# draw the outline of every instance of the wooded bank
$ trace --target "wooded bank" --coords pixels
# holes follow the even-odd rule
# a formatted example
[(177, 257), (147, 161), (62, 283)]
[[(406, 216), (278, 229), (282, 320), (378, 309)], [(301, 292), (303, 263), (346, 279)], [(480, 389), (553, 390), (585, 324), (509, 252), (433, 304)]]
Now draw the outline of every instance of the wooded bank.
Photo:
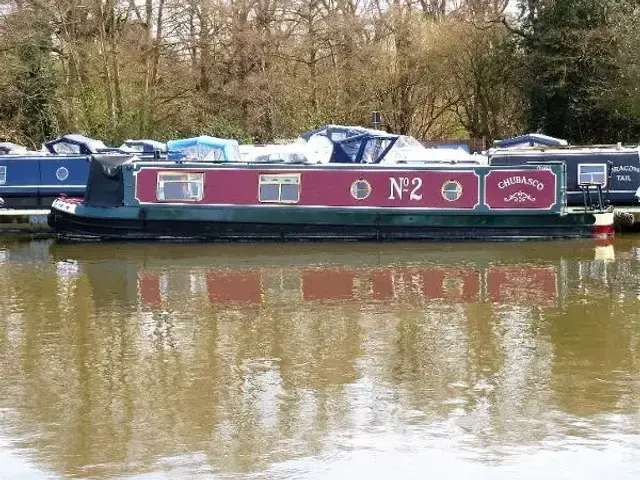
[(396, 133), (408, 133), (423, 139), (464, 137), (497, 139), (532, 130), (564, 138), (575, 143), (639, 142), (640, 133), (640, 7), (637, 0), (521, 0), (516, 4), (507, 0), (431, 0), (382, 2), (377, 0), (13, 0), (0, 3), (0, 139), (35, 146), (62, 133), (79, 132), (116, 144), (124, 138), (170, 139), (204, 133), (247, 141), (269, 141), (275, 138), (289, 138), (324, 123), (367, 124), (371, 110), (381, 111), (385, 127)]

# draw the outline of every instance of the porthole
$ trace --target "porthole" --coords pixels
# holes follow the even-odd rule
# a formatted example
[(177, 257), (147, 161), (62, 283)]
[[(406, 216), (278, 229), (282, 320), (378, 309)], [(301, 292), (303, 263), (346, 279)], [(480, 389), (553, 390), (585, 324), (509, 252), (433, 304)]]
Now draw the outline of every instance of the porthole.
[(448, 201), (456, 201), (461, 197), (462, 193), (462, 185), (458, 182), (454, 180), (450, 180), (443, 183), (441, 189), (441, 194), (444, 199)]
[(59, 167), (56, 172), (56, 176), (59, 181), (64, 181), (68, 178), (69, 174), (69, 173), (68, 169), (64, 167)]
[(353, 182), (350, 188), (350, 192), (353, 198), (357, 200), (363, 200), (369, 197), (371, 193), (372, 188), (370, 184), (367, 180), (360, 179)]

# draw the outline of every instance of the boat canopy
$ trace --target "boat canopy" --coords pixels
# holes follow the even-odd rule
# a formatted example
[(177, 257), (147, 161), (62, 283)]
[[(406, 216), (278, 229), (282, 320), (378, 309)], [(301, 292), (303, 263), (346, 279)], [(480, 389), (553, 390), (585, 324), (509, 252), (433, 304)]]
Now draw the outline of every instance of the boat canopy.
[(10, 142), (0, 142), (0, 154), (26, 154), (28, 151), (26, 147)]
[(383, 131), (361, 127), (333, 125), (327, 125), (318, 129), (307, 132), (299, 137), (298, 143), (306, 144), (309, 153), (308, 158), (315, 163), (355, 163), (394, 164), (404, 163), (417, 164), (486, 164), (486, 158), (481, 156), (473, 155), (462, 149), (427, 148), (412, 136), (392, 134)]
[(568, 142), (565, 140), (541, 134), (532, 133), (501, 140), (494, 141), (494, 148), (526, 148), (539, 147), (562, 146), (567, 146)]
[(70, 155), (77, 154), (88, 155), (113, 150), (108, 148), (102, 141), (93, 139), (79, 134), (69, 134), (44, 143), (43, 148), (51, 154), (55, 154)]
[(316, 129), (304, 133), (298, 138), (307, 141), (313, 136), (319, 134), (327, 137), (333, 141), (339, 141), (347, 138), (364, 134), (369, 134), (385, 136), (397, 136), (388, 133), (382, 130), (377, 130), (359, 126), (349, 126), (333, 124), (328, 124)]
[(223, 139), (207, 136), (199, 136), (201, 137), (167, 141), (168, 160), (184, 160), (200, 162), (240, 162), (241, 158), (238, 141), (230, 139)]
[(154, 152), (166, 153), (167, 149), (167, 145), (165, 143), (148, 139), (128, 139), (121, 145), (119, 149), (124, 152), (131, 153), (149, 154), (150, 155), (156, 153)]
[(310, 151), (312, 161), (319, 163), (379, 163), (394, 144), (398, 140), (399, 136), (379, 130), (369, 129), (363, 127), (334, 125), (326, 125), (321, 128), (304, 133), (299, 138), (299, 143), (306, 143)]

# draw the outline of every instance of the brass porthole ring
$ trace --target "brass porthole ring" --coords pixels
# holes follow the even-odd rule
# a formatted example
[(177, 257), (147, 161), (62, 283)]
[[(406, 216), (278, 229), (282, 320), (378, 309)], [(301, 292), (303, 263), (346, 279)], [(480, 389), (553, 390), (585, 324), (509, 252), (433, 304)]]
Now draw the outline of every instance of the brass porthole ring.
[(362, 179), (358, 179), (352, 183), (350, 188), (350, 192), (353, 198), (357, 200), (364, 200), (370, 196), (372, 189), (371, 184), (366, 180)]
[(441, 189), (441, 194), (444, 199), (451, 202), (456, 201), (461, 197), (463, 189), (461, 184), (457, 181), (453, 180), (448, 180), (443, 183)]

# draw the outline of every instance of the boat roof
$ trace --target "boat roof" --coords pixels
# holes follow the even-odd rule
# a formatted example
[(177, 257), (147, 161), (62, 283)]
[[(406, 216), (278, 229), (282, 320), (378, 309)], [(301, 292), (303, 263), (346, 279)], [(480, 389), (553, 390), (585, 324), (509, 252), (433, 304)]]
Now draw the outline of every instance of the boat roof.
[(243, 161), (254, 163), (309, 163), (309, 152), (305, 145), (300, 143), (294, 143), (292, 144), (271, 144), (261, 145), (245, 144), (239, 146), (241, 156)]
[(532, 147), (537, 145), (550, 146), (565, 146), (569, 143), (565, 140), (537, 133), (531, 133), (523, 135), (495, 141), (493, 146), (497, 148)]
[(450, 148), (446, 149), (427, 148), (411, 136), (394, 134), (379, 130), (362, 127), (331, 124), (303, 133), (294, 144), (248, 145), (241, 145), (235, 140), (204, 136), (178, 140), (172, 140), (167, 143), (168, 160), (186, 162), (220, 162), (281, 163), (311, 163), (352, 164), (361, 163), (387, 165), (396, 163), (467, 164), (479, 164), (486, 163), (486, 159), (473, 156), (461, 149)]
[(452, 143), (450, 144), (434, 144), (429, 146), (430, 149), (438, 150), (451, 151), (463, 151), (470, 154), (470, 149), (468, 144), (462, 143)]
[(502, 155), (515, 156), (548, 156), (552, 155), (565, 156), (574, 156), (594, 154), (606, 154), (610, 155), (621, 154), (631, 154), (640, 155), (640, 146), (590, 145), (592, 146), (573, 146), (549, 148), (545, 147), (535, 147), (524, 149), (496, 148), (489, 149), (486, 153), (490, 156)]

